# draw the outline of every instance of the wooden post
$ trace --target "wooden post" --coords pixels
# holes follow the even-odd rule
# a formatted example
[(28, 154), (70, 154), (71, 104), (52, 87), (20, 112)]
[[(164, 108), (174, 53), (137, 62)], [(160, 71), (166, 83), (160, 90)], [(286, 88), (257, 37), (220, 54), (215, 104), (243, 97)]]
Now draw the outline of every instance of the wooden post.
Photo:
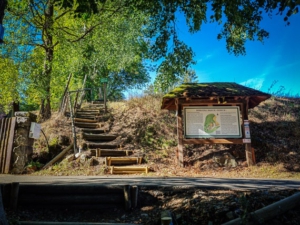
[(125, 210), (128, 211), (131, 209), (131, 193), (130, 189), (131, 189), (130, 185), (125, 185), (123, 191), (124, 189), (124, 194), (125, 206)]
[(60, 114), (62, 112), (64, 112), (65, 105), (67, 98), (67, 92), (69, 85), (72, 75), (72, 73), (70, 73), (68, 79), (64, 92), (63, 96), (62, 97), (61, 104), (59, 110)]
[(6, 220), (6, 215), (4, 209), (2, 196), (1, 189), (1, 185), (0, 188), (0, 224), (3, 225), (8, 225), (7, 218)]
[(76, 111), (78, 110), (76, 110), (78, 106), (78, 101), (79, 91), (81, 90), (77, 90), (75, 99), (74, 104), (74, 111), (73, 109), (74, 115), (76, 115)]
[(52, 165), (63, 157), (73, 146), (73, 144), (70, 145), (56, 156), (41, 169), (45, 169)]
[(78, 108), (81, 108), (83, 98), (85, 94), (85, 86), (87, 77), (87, 73), (84, 78), (84, 79), (82, 87), (82, 91), (79, 99)]
[(74, 154), (78, 153), (77, 152), (77, 144), (76, 133), (75, 124), (73, 111), (71, 99), (71, 95), (69, 91), (68, 94), (69, 99), (68, 97), (69, 102), (70, 116), (72, 123), (72, 128), (73, 140)]
[(167, 210), (163, 211), (161, 213), (161, 225), (168, 225), (172, 224), (171, 221), (172, 223), (172, 219), (171, 212)]
[(10, 208), (14, 211), (16, 211), (18, 202), (19, 188), (19, 184), (18, 182), (14, 182), (12, 183), (11, 184), (11, 193), (10, 197), (11, 195), (10, 202)]
[(132, 186), (131, 191), (131, 198), (132, 208), (136, 208), (137, 207), (138, 197), (138, 186)]
[(177, 157), (177, 162), (180, 167), (184, 167), (184, 155), (183, 150), (184, 152), (183, 141), (183, 134), (182, 117), (182, 112), (181, 105), (178, 104), (178, 98), (177, 100), (177, 105), (176, 103), (177, 111), (177, 134), (178, 138)]
[(103, 83), (103, 87), (104, 97), (104, 113), (108, 112), (107, 111), (107, 90), (106, 92), (107, 83), (105, 83), (107, 82)]
[(16, 119), (16, 117), (12, 117), (14, 118), (11, 118), (10, 128), (9, 135), (7, 150), (6, 161), (5, 166), (4, 173), (8, 174), (10, 170), (11, 166), (12, 151), (14, 135), (15, 131)]
[[(246, 143), (245, 146), (245, 151), (247, 163), (248, 166), (253, 166), (255, 161), (255, 159), (253, 159), (254, 154), (252, 152), (251, 143)], [(243, 124), (245, 120), (248, 120), (248, 109), (249, 101), (249, 97), (247, 97), (246, 100), (243, 105)], [(245, 131), (243, 132), (244, 134), (245, 135)], [(243, 137), (245, 138), (245, 136)], [(245, 127), (244, 128), (245, 130)]]

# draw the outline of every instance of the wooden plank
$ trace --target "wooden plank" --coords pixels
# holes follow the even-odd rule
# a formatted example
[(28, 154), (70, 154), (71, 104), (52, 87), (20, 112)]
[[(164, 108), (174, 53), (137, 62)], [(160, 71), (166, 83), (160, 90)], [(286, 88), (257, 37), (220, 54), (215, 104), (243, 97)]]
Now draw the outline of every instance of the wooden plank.
[(170, 211), (169, 210), (165, 210), (161, 212), (161, 225), (168, 225), (173, 224), (172, 221), (172, 216)]
[[(252, 143), (246, 143), (245, 145), (245, 149), (246, 159), (248, 166), (252, 166), (254, 165), (256, 160), (255, 161), (255, 156), (252, 151), (251, 144)], [(248, 120), (248, 114), (249, 100), (249, 96), (248, 98), (247, 96), (246, 101), (244, 105), (244, 116), (243, 120)], [(245, 131), (244, 132), (245, 134)]]
[(130, 185), (125, 185), (123, 191), (124, 189), (124, 194), (125, 206), (125, 210), (128, 211), (131, 209), (131, 189)]
[(49, 162), (42, 168), (45, 169), (47, 168), (59, 160), (73, 147), (73, 143), (70, 145), (56, 156)]
[(4, 125), (5, 119), (0, 119), (0, 173), (2, 173), (2, 169), (1, 171), (2, 165), (2, 159), (4, 150), (4, 146), (3, 148), (2, 146), (3, 133), (4, 127), (3, 129)]
[(116, 165), (120, 165), (137, 164), (141, 164), (142, 158), (143, 157), (131, 157), (127, 158), (123, 157), (106, 157), (106, 160), (105, 161), (107, 166)]
[(5, 166), (6, 154), (6, 150), (7, 146), (6, 145), (7, 133), (7, 129), (9, 121), (10, 120), (6, 118), (6, 120), (5, 118), (2, 124), (2, 128), (3, 128), (1, 132), (2, 134), (1, 139), (1, 143), (0, 147), (2, 154), (1, 152), (0, 158), (1, 156), (0, 161), (0, 173), (4, 173)]
[(8, 144), (7, 149), (7, 153), (6, 162), (5, 166), (4, 173), (9, 173), (11, 161), (13, 146), (14, 136), (16, 121), (16, 117), (12, 117), (14, 118), (11, 118), (10, 128)]
[(177, 148), (178, 154), (177, 156), (178, 162), (177, 162), (180, 167), (184, 167), (184, 157), (183, 134), (182, 114), (182, 106), (177, 104), (177, 128), (178, 142), (178, 146)]
[(19, 192), (19, 183), (17, 182), (13, 182), (12, 184), (11, 182), (11, 186), (10, 203), (10, 209), (14, 211), (18, 210), (17, 209), (18, 204)]
[(204, 98), (198, 99), (194, 99), (190, 98), (186, 99), (180, 98), (178, 100), (178, 104), (185, 105), (203, 105), (207, 104), (222, 105), (226, 105), (237, 104), (242, 103), (242, 100), (234, 100), (236, 99), (226, 97), (226, 104), (218, 103), (218, 99), (216, 95), (216, 98), (212, 99), (211, 98), (211, 97)]
[(3, 225), (8, 225), (8, 222), (6, 218), (6, 214), (4, 208), (2, 200), (3, 200), (2, 196), (1, 187), (0, 185), (0, 224)]
[(11, 118), (7, 118), (6, 121), (7, 119), (6, 129), (4, 130), (5, 134), (4, 143), (3, 155), (2, 162), (2, 173), (5, 173), (5, 167), (7, 160), (8, 149), (9, 139), (10, 130)]
[(91, 148), (109, 149), (115, 149), (119, 147), (119, 143), (113, 142), (95, 142), (87, 141), (85, 142), (88, 147)]
[(82, 137), (87, 140), (107, 141), (112, 141), (116, 139), (117, 137), (116, 135), (106, 134), (90, 134), (84, 133), (83, 132)]
[(183, 139), (183, 144), (243, 144), (243, 139), (202, 139), (198, 138), (200, 139)]
[(91, 133), (96, 134), (105, 133), (105, 129), (94, 129), (86, 128), (82, 128), (81, 131), (85, 133)]
[(146, 169), (148, 167), (139, 167), (135, 166), (125, 167), (120, 167), (112, 166), (115, 172), (116, 171), (142, 171)]
[(91, 123), (79, 122), (75, 122), (75, 126), (77, 127), (86, 128), (98, 128), (99, 126), (99, 124), (95, 123)]
[(102, 149), (96, 149), (96, 157), (100, 157), (115, 156), (128, 156), (134, 153), (133, 152), (132, 150), (118, 150)]
[(136, 208), (138, 203), (138, 186), (131, 186), (131, 204), (132, 208)]
[(111, 174), (129, 174), (142, 173), (146, 173), (147, 175), (148, 171), (148, 167), (119, 167), (111, 166), (110, 169)]
[(135, 174), (146, 173), (147, 175), (147, 171), (146, 170), (142, 171), (143, 170), (139, 171), (124, 171), (126, 170), (122, 171), (118, 171), (112, 170), (114, 171), (110, 174)]
[(95, 120), (90, 119), (78, 118), (74, 118), (75, 122), (79, 122), (92, 123), (97, 123), (97, 121)]

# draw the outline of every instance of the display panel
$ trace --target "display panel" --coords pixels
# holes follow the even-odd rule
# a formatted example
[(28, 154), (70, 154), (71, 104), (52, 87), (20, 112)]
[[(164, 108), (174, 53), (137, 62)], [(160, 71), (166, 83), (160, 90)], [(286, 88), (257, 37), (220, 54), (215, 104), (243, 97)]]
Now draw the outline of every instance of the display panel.
[(215, 106), (211, 107), (205, 106), (200, 106), (196, 107), (183, 107), (184, 115), (184, 134), (185, 138), (241, 138), (242, 136), (241, 128), (240, 123), (240, 115), (238, 106)]

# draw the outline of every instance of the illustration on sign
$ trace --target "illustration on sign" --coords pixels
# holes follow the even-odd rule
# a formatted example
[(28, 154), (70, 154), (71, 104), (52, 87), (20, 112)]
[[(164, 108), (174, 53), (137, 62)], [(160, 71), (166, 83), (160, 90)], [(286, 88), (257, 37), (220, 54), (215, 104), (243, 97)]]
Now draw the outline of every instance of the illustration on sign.
[(184, 126), (185, 130), (185, 137), (188, 138), (238, 138), (242, 137), (242, 134), (240, 124), (240, 120), (239, 107), (235, 106), (216, 106), (212, 107), (202, 106), (197, 107), (184, 107), (185, 122)]
[(206, 117), (205, 122), (204, 131), (208, 133), (212, 133), (217, 130), (220, 126), (220, 125), (217, 121), (217, 116), (214, 114), (208, 114)]

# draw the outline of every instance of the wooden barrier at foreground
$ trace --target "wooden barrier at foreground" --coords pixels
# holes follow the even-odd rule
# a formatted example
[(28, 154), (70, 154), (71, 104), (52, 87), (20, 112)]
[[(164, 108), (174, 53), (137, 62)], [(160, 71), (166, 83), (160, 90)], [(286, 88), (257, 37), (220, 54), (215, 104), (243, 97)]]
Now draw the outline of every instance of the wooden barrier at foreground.
[(129, 210), (137, 207), (138, 195), (138, 187), (129, 185), (122, 186), (116, 185), (112, 186), (92, 185), (51, 185), (41, 184), (43, 185), (26, 184), (12, 183), (0, 186), (0, 190), (3, 189), (3, 204), (13, 210), (17, 210), (18, 207), (37, 208), (53, 208), (96, 209), (109, 209), (119, 207), (124, 207), (125, 210)]
[(13, 117), (12, 118), (8, 118), (0, 119), (0, 173), (9, 173), (11, 161), (13, 145), (14, 134), (15, 130), (16, 119), (17, 118)]

